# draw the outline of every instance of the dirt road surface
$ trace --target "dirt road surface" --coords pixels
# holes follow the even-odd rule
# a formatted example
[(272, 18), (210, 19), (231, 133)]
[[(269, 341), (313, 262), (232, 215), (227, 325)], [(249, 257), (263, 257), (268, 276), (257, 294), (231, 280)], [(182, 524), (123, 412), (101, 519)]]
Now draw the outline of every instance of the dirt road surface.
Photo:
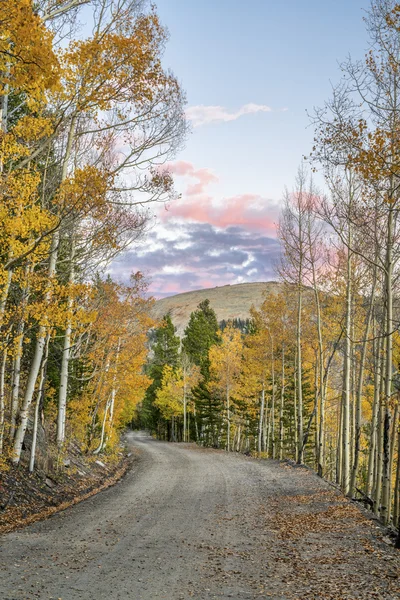
[(0, 600), (181, 600), (308, 599), (400, 599), (400, 553), (384, 541), (380, 528), (331, 487), (304, 468), (296, 468), (274, 461), (263, 461), (187, 445), (158, 442), (142, 434), (129, 434), (129, 442), (138, 454), (134, 467), (119, 484), (72, 508), (0, 539)]

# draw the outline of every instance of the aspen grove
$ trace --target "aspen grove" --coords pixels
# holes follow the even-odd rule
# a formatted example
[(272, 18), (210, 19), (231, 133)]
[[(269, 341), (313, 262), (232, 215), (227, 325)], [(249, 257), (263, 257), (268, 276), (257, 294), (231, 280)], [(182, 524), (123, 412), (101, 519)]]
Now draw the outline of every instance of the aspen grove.
[[(357, 498), (368, 504), (384, 524), (400, 525), (400, 369), (399, 207), (400, 197), (400, 5), (390, 0), (374, 1), (365, 20), (371, 48), (362, 62), (348, 61), (342, 65), (343, 79), (333, 90), (332, 99), (310, 116), (315, 128), (314, 148), (297, 174), (294, 190), (285, 192), (278, 232), (283, 251), (279, 270), (282, 291), (267, 296), (260, 310), (253, 310), (249, 325), (238, 328), (239, 322), (225, 324), (221, 331), (211, 307), (203, 302), (191, 316), (182, 341), (182, 354), (155, 353), (150, 362), (149, 374), (155, 363), (161, 375), (147, 393), (140, 414), (142, 421), (164, 438), (196, 441), (202, 444), (279, 459), (288, 458), (314, 468), (320, 475), (338, 484), (346, 495)], [(186, 393), (189, 402), (176, 401), (173, 416), (165, 407), (172, 405), (172, 381), (182, 382), (181, 356), (197, 370), (197, 379)], [(171, 330), (164, 347), (178, 347)], [(315, 171), (324, 178), (323, 192), (317, 189)], [(182, 398), (181, 383), (175, 398)]]
[[(147, 205), (172, 199), (175, 194), (171, 177), (162, 165), (173, 155), (185, 135), (184, 96), (174, 75), (163, 69), (161, 59), (167, 37), (154, 8), (139, 0), (9, 0), (0, 2), (0, 180), (1, 190), (0, 223), (0, 461), (27, 464), (34, 470), (39, 426), (46, 432), (46, 439), (60, 457), (71, 439), (78, 440), (83, 450), (96, 453), (115, 446), (119, 431), (131, 420), (134, 408), (150, 382), (142, 368), (146, 358), (146, 334), (152, 322), (149, 316), (152, 301), (147, 298), (145, 278), (139, 273), (133, 274), (129, 284), (121, 285), (102, 275), (115, 257), (144, 234), (149, 216)], [(87, 25), (78, 28), (82, 9)]]

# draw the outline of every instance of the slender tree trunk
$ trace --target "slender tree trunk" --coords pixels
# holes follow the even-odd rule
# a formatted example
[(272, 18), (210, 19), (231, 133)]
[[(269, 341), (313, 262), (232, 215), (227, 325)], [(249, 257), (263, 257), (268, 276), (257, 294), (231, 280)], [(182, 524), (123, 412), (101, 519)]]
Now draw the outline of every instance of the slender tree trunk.
[(272, 458), (275, 459), (275, 397), (276, 393), (275, 386), (275, 361), (273, 345), (273, 338), (272, 340), (271, 366), (272, 368), (272, 383), (271, 406), (271, 442)]
[(336, 484), (341, 485), (342, 478), (343, 454), (343, 401), (340, 402), (339, 411), (338, 436), (337, 440), (336, 461)]
[[(368, 465), (366, 487), (366, 494), (369, 498), (371, 496), (376, 478), (376, 468), (377, 432), (380, 397), (381, 377), (381, 356), (383, 349), (384, 339), (383, 337), (379, 340), (374, 342), (374, 396), (372, 409), (371, 430), (369, 444)], [(375, 328), (374, 328), (374, 339), (376, 335)]]
[(318, 475), (321, 477), (324, 475), (325, 469), (325, 385), (324, 388), (324, 393), (320, 397), (319, 429), (318, 441), (317, 468)]
[[(390, 460), (389, 464), (390, 482), (390, 500), (392, 497), (392, 483), (393, 469), (395, 449), (397, 442), (397, 432), (399, 428), (398, 423), (399, 409), (399, 405), (397, 401), (394, 410), (392, 426), (391, 438), (390, 447)], [(390, 521), (392, 510), (392, 502), (390, 502), (388, 509), (388, 522)]]
[(306, 446), (309, 436), (311, 428), (312, 423), (317, 414), (318, 404), (319, 393), (318, 374), (319, 369), (318, 366), (318, 359), (316, 359), (315, 368), (315, 378), (316, 382), (314, 398), (314, 404), (312, 413), (309, 417), (308, 421), (303, 437), (303, 453)]
[[(64, 336), (63, 354), (62, 355), (60, 381), (58, 405), (57, 430), (57, 444), (60, 450), (64, 444), (65, 438), (66, 408), (67, 404), (69, 366), (71, 350), (72, 322), (72, 316), (70, 313), (73, 307), (73, 299), (71, 290), (68, 301), (68, 311), (67, 324)], [(74, 265), (75, 255), (75, 244), (72, 232), (72, 240), (70, 274), (69, 283), (71, 287), (75, 282), (75, 269)]]
[(263, 430), (263, 451), (264, 453), (268, 453), (269, 449), (269, 443), (268, 432), (269, 428), (267, 427), (268, 419), (269, 401), (267, 396), (264, 406)]
[(184, 414), (183, 431), (183, 441), (186, 442), (187, 440), (187, 433), (186, 435), (187, 427), (187, 408), (186, 387), (186, 383), (184, 383), (183, 390), (183, 410)]
[(352, 325), (352, 258), (350, 252), (352, 241), (351, 229), (349, 225), (347, 248), (348, 246), (346, 284), (346, 307), (345, 330), (345, 344), (344, 359), (343, 382), (342, 407), (342, 445), (343, 449), (342, 460), (342, 468), (341, 485), (345, 494), (348, 495), (350, 487), (350, 450), (351, 446), (350, 433), (350, 411), (351, 389), (351, 365), (352, 345), (351, 341)]
[[(298, 301), (297, 314), (296, 347), (297, 351), (296, 355), (297, 361), (297, 428), (298, 432), (297, 435), (298, 439), (297, 442), (298, 446), (297, 455), (297, 463), (299, 464), (303, 463), (303, 453), (304, 449), (303, 440), (304, 435), (303, 432), (303, 401), (302, 378), (302, 342), (301, 338), (302, 332), (302, 288), (301, 281), (298, 282)], [(300, 267), (300, 273), (302, 270)]]
[(285, 385), (285, 347), (283, 343), (282, 348), (282, 360), (281, 383), (280, 408), (279, 417), (279, 459), (282, 460), (283, 458), (284, 433), (284, 407)]
[[(16, 465), (20, 462), (22, 447), (27, 427), (29, 415), (29, 411), (33, 398), (38, 375), (43, 355), (47, 333), (47, 328), (41, 324), (37, 335), (34, 355), (28, 377), (23, 401), (20, 412), (20, 423), (16, 431), (14, 442), (12, 462)], [(49, 278), (54, 277), (58, 248), (59, 236), (57, 232), (53, 237), (52, 246), (50, 254)], [(50, 301), (49, 291), (47, 301)]]
[(3, 350), (3, 355), (1, 363), (0, 372), (0, 456), (3, 452), (4, 437), (5, 419), (5, 375), (7, 359), (7, 339), (5, 346)]
[(41, 367), (40, 380), (35, 407), (32, 438), (32, 442), (29, 466), (29, 473), (34, 471), (36, 455), (37, 438), (39, 421), (39, 417), (40, 407), (43, 402), (44, 394), (44, 389), (46, 377), (46, 373), (48, 357), (49, 343), (50, 338), (48, 335), (46, 341), (46, 346), (44, 356)]
[(272, 413), (272, 409), (269, 407), (269, 403), (267, 403), (267, 407), (265, 412), (265, 416), (266, 436), (266, 448), (267, 456), (269, 459), (270, 453), (270, 446), (271, 426), (271, 417), (268, 418), (268, 412)]
[(387, 234), (387, 248), (385, 264), (386, 277), (385, 278), (386, 304), (386, 352), (384, 402), (384, 428), (383, 451), (383, 471), (382, 494), (382, 503), (380, 516), (383, 523), (387, 524), (389, 519), (391, 499), (391, 483), (390, 462), (390, 422), (391, 418), (390, 409), (390, 403), (392, 391), (393, 349), (393, 291), (392, 287), (393, 269), (393, 246), (394, 222), (393, 205), (389, 204), (388, 211)]
[(359, 458), (361, 446), (362, 405), (362, 398), (364, 383), (365, 362), (366, 360), (368, 345), (368, 341), (370, 333), (374, 302), (376, 279), (376, 270), (375, 272), (368, 312), (367, 319), (361, 353), (356, 397), (355, 418), (355, 429), (354, 460), (352, 468), (349, 492), (349, 496), (353, 496), (354, 494), (357, 478), (359, 463)]
[[(26, 431), (29, 415), (29, 410), (31, 405), (43, 355), (47, 333), (47, 328), (41, 324), (37, 335), (35, 351), (29, 374), (24, 397), (20, 413), (20, 423), (17, 429), (14, 442), (12, 461), (15, 465), (19, 463), (21, 456), (22, 447)], [(53, 235), (50, 251), (48, 274), (49, 280), (52, 280), (56, 272), (56, 266), (58, 254), (60, 237), (59, 229)], [(75, 131), (76, 120), (73, 119), (69, 131), (66, 150), (63, 163), (62, 174), (61, 180), (64, 181), (68, 173), (68, 164), (72, 149)], [(46, 303), (50, 302), (51, 291), (49, 290), (46, 295)]]
[(237, 435), (236, 452), (240, 452), (241, 442), (241, 423), (239, 423)]
[(200, 439), (199, 436), (198, 426), (197, 419), (195, 403), (194, 402), (193, 410), (195, 426), (196, 442), (198, 443)]
[(374, 513), (378, 515), (380, 511), (381, 507), (382, 482), (383, 466), (383, 454), (384, 432), (384, 402), (383, 397), (385, 381), (383, 376), (385, 361), (387, 339), (385, 336), (384, 341), (384, 351), (381, 357), (381, 371), (382, 375), (380, 379), (380, 389), (379, 400), (378, 415), (377, 438), (377, 444), (374, 489)]
[(398, 424), (397, 431), (397, 463), (395, 483), (394, 494), (394, 502), (393, 523), (399, 530), (399, 543), (400, 541), (400, 424)]
[[(294, 426), (294, 449), (295, 461), (298, 462), (298, 425), (297, 427), (298, 421), (298, 414), (297, 391), (297, 371), (295, 366), (294, 381), (294, 398), (293, 400), (294, 404), (293, 408)], [(297, 360), (296, 363), (297, 365)]]
[(21, 302), (22, 315), (17, 328), (17, 344), (13, 360), (13, 375), (11, 397), (11, 408), (10, 427), (9, 438), (12, 443), (15, 435), (17, 416), (18, 416), (19, 404), (20, 378), (25, 326), (25, 317), (24, 313), (28, 302), (30, 292), (29, 277), (32, 266), (28, 265), (25, 272), (25, 277), (27, 281), (23, 294)]
[(104, 443), (105, 435), (105, 431), (108, 413), (110, 405), (110, 398), (106, 403), (105, 409), (102, 422), (102, 426), (100, 442), (97, 448), (93, 452), (94, 456), (98, 454), (102, 451)]
[(259, 421), (258, 442), (258, 452), (260, 455), (262, 451), (263, 423), (264, 413), (265, 397), (265, 393), (264, 382), (262, 386), (261, 397), (261, 401), (260, 412)]
[[(324, 367), (325, 361), (322, 330), (322, 316), (321, 305), (317, 281), (317, 277), (314, 257), (312, 252), (312, 275), (314, 295), (317, 317), (318, 354), (319, 366), (319, 384), (318, 388), (319, 408), (319, 423), (318, 420), (316, 425), (317, 437), (317, 466), (318, 474), (322, 477), (324, 469), (323, 465), (324, 461), (324, 439), (325, 409), (325, 396), (324, 373)], [(312, 251), (311, 235), (309, 231), (309, 240), (310, 250)]]
[(226, 390), (226, 394), (227, 414), (227, 450), (229, 453), (230, 449), (230, 393), (229, 386), (227, 383)]

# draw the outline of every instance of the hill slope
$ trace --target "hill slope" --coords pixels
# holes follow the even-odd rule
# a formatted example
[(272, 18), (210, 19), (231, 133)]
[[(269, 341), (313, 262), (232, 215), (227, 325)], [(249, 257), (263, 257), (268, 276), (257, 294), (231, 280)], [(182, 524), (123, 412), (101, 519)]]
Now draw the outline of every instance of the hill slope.
[(190, 315), (202, 300), (208, 299), (217, 316), (218, 321), (236, 318), (247, 319), (250, 315), (250, 308), (254, 305), (257, 309), (261, 306), (266, 294), (272, 293), (282, 289), (282, 284), (275, 282), (258, 282), (256, 283), (247, 283), (210, 288), (193, 291), (167, 297), (156, 301), (154, 309), (154, 316), (159, 319), (166, 314), (170, 315), (179, 335), (183, 335), (184, 330), (189, 320)]

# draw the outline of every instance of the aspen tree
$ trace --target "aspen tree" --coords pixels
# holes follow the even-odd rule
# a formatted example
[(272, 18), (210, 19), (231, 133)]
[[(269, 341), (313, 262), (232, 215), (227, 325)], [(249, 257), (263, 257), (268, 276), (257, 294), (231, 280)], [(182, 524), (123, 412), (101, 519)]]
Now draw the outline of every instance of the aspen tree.
[(303, 292), (306, 267), (306, 260), (307, 230), (306, 222), (307, 206), (306, 179), (305, 171), (300, 168), (296, 181), (296, 189), (292, 194), (286, 193), (284, 199), (284, 204), (278, 230), (278, 234), (284, 249), (284, 261), (280, 271), (285, 281), (293, 283), (297, 286), (297, 314), (296, 337), (296, 362), (297, 384), (297, 426), (298, 444), (297, 459), (298, 463), (302, 463), (304, 450), (303, 405), (303, 375), (302, 352), (302, 326)]
[(231, 400), (233, 395), (240, 369), (242, 350), (243, 349), (241, 332), (234, 328), (230, 322), (220, 335), (220, 344), (212, 346), (209, 351), (210, 371), (212, 378), (212, 386), (224, 396), (226, 411), (226, 447), (227, 451), (232, 450), (231, 443)]

